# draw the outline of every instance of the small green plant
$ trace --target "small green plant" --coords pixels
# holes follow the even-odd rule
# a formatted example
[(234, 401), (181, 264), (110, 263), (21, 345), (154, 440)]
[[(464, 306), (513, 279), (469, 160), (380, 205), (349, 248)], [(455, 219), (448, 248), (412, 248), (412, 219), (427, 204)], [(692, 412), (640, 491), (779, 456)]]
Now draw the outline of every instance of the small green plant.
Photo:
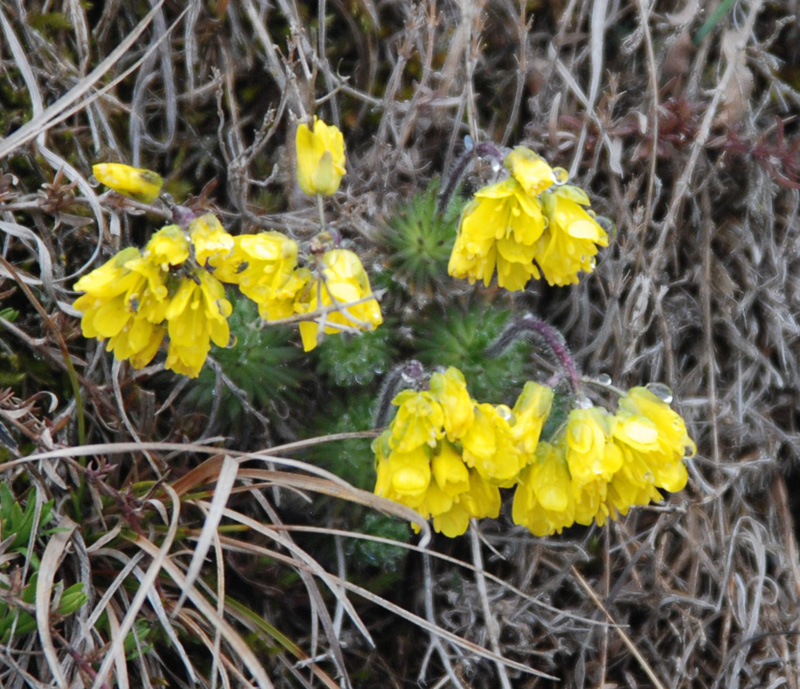
[[(24, 568), (11, 566), (16, 557), (5, 557), (0, 565), (0, 644), (7, 644), (12, 637), (36, 631), (37, 624), (33, 614), (38, 576), (39, 560), (32, 548), (36, 540), (33, 531), (36, 520), (36, 500), (29, 498), (23, 508), (15, 498), (8, 484), (3, 482), (0, 486), (0, 541), (4, 544), (6, 553), (24, 557), (29, 561), (28, 576), (24, 582), (20, 581)], [(83, 590), (83, 583), (79, 582), (64, 589), (58, 599), (55, 612), (62, 616), (71, 614), (78, 610), (88, 599)], [(48, 533), (43, 527), (52, 520), (53, 500), (43, 503), (39, 516), (38, 526), (40, 535)], [(63, 587), (63, 582), (57, 582), (56, 588)]]

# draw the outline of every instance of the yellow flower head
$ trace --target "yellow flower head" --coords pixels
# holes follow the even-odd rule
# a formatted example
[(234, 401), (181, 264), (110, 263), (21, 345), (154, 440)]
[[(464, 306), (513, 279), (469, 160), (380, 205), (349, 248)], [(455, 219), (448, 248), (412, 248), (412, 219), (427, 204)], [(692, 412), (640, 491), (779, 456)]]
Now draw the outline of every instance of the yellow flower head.
[(542, 429), (551, 409), (554, 392), (551, 388), (529, 381), (525, 385), (513, 409), (514, 421), (512, 428), (512, 433), (515, 442), (520, 449), (529, 455), (533, 455), (539, 440)]
[(554, 184), (555, 180), (555, 174), (553, 169), (548, 163), (529, 148), (522, 146), (517, 146), (505, 157), (505, 165), (527, 194), (532, 197), (536, 196)]
[(316, 321), (305, 321), (300, 323), (300, 332), (305, 352), (317, 347), (320, 323), (324, 323), (324, 332), (330, 334), (353, 329), (372, 330), (383, 322), (380, 306), (372, 294), (369, 279), (358, 256), (350, 250), (336, 249), (325, 253), (321, 260), (320, 279), (310, 284), (306, 291), (307, 299), (302, 299), (300, 294), (295, 303), (295, 309), (300, 313), (310, 313), (321, 307), (336, 305), (336, 309), (322, 315)]
[(555, 445), (547, 442), (540, 442), (537, 446), (533, 463), (521, 472), (512, 507), (512, 518), (516, 524), (524, 526), (537, 536), (543, 536), (561, 532), (563, 528), (572, 526), (575, 520), (575, 496), (565, 456), (563, 443)]
[(410, 452), (423, 445), (435, 446), (437, 441), (444, 436), (443, 425), (444, 417), (441, 405), (434, 398), (430, 392), (416, 392), (412, 390), (405, 390), (397, 395), (391, 403), (399, 407), (397, 414), (391, 424), (392, 431), (389, 440), (389, 444), (392, 449), (399, 452)]
[(622, 456), (619, 450), (610, 440), (611, 416), (605, 409), (598, 407), (591, 407), (586, 409), (575, 409), (570, 412), (565, 433), (567, 461), (570, 473), (576, 484), (580, 486), (599, 479), (607, 483), (622, 464)]
[(101, 339), (109, 338), (106, 349), (113, 352), (117, 360), (129, 359), (134, 367), (140, 368), (148, 364), (155, 355), (167, 329), (160, 326), (166, 306), (167, 289), (165, 283), (165, 277), (159, 270), (148, 265), (136, 248), (129, 246), (102, 266), (83, 277), (73, 286), (76, 290), (86, 292), (74, 302), (75, 308), (83, 312), (81, 325), (84, 336)]
[(444, 428), (449, 440), (454, 441), (461, 438), (466, 432), (474, 419), (474, 409), (475, 403), (469, 394), (463, 374), (457, 368), (450, 367), (443, 373), (436, 372), (431, 376), (430, 385), (430, 390), (434, 397), (441, 404), (444, 415)]
[(220, 260), (225, 260), (230, 254), (234, 246), (234, 237), (226, 231), (214, 213), (207, 213), (189, 222), (188, 231), (193, 248), (196, 260), (202, 267), (212, 258), (220, 256)]
[(436, 484), (444, 494), (450, 497), (455, 497), (469, 489), (469, 472), (461, 456), (449, 442), (444, 441), (439, 444), (438, 451), (433, 454), (432, 469)]
[(578, 284), (578, 272), (591, 273), (594, 269), (594, 257), (598, 251), (598, 246), (608, 246), (608, 237), (605, 231), (583, 207), (589, 205), (589, 200), (585, 193), (577, 187), (564, 185), (553, 192), (547, 192), (542, 195), (544, 213), (547, 219), (547, 228), (537, 242), (536, 253), (536, 260), (549, 285)]
[(198, 270), (190, 277), (182, 278), (179, 286), (166, 311), (170, 341), (166, 364), (167, 368), (191, 377), (198, 377), (210, 349), (211, 341), (222, 348), (229, 345), (230, 334), (227, 318), (232, 312), (231, 303), (225, 298), (223, 285), (206, 270)]
[(442, 533), (451, 538), (462, 535), (468, 529), (470, 518), (496, 518), (499, 514), (501, 503), (501, 496), (498, 488), (484, 481), (476, 471), (469, 470), (469, 489), (453, 498), (450, 508), (438, 514), (433, 514), (433, 525), (435, 530)]
[(462, 440), (464, 459), (467, 465), (474, 468), (483, 479), (501, 487), (509, 487), (513, 484), (520, 471), (527, 462), (527, 456), (516, 447), (508, 419), (512, 416), (511, 410), (506, 407), (496, 407), (490, 404), (480, 404), (475, 406), (475, 418)]
[(618, 412), (614, 419), (613, 432), (615, 441), (622, 449), (627, 461), (627, 477), (633, 485), (643, 489), (650, 485), (673, 492), (681, 490), (689, 479), (682, 459), (696, 454), (696, 445), (688, 434), (684, 419), (671, 409), (667, 403), (644, 387), (634, 387), (620, 400)]
[(378, 447), (373, 443), (377, 456), (376, 470), (378, 476), (374, 493), (417, 510), (422, 505), (431, 482), (430, 447), (420, 446), (409, 452), (391, 450), (387, 452), (385, 439), (378, 438)]
[(470, 486), (468, 491), (458, 496), (459, 503), (465, 507), (470, 517), (478, 519), (487, 517), (496, 518), (499, 514), (501, 503), (501, 496), (498, 487), (483, 479), (479, 472), (475, 470), (469, 470), (469, 477)]
[(472, 283), (481, 278), (488, 287), (496, 267), (499, 285), (510, 291), (522, 290), (531, 277), (539, 278), (539, 271), (533, 263), (536, 244), (544, 231), (545, 225), (539, 200), (526, 194), (515, 178), (510, 178), (480, 189), (463, 212), (457, 238), (451, 256), (448, 268), (449, 275), (458, 278), (467, 278)]
[(163, 178), (151, 170), (135, 168), (121, 163), (102, 163), (92, 166), (93, 174), (98, 181), (119, 193), (143, 203), (152, 203), (159, 195), (164, 182)]
[(309, 195), (333, 195), (338, 190), (342, 178), (346, 173), (345, 147), (342, 133), (335, 126), (329, 125), (315, 117), (312, 130), (305, 124), (300, 124), (297, 130), (296, 141), (298, 182), (303, 192)]
[(145, 248), (143, 254), (145, 260), (162, 271), (166, 272), (172, 267), (180, 265), (188, 259), (190, 246), (188, 238), (178, 225), (173, 224), (164, 227), (152, 235)]
[(258, 234), (240, 235), (234, 238), (231, 251), (229, 255), (216, 254), (208, 260), (216, 278), (223, 282), (238, 284), (241, 291), (258, 305), (261, 317), (266, 321), (289, 317), (295, 314), (295, 299), (310, 280), (310, 275), (306, 269), (297, 269), (298, 244), (279, 232), (263, 232)]

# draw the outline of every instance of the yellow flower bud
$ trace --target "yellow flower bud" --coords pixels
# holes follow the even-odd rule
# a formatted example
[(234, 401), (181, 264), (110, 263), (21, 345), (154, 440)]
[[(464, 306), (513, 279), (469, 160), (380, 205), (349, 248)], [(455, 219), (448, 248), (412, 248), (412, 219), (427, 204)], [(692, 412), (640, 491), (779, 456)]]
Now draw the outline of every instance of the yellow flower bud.
[(136, 168), (120, 163), (101, 163), (93, 166), (93, 174), (98, 181), (119, 193), (143, 203), (152, 203), (159, 195), (164, 182), (163, 178), (155, 172), (145, 169)]
[(314, 117), (313, 131), (305, 124), (300, 124), (296, 134), (297, 168), (298, 182), (303, 192), (309, 195), (332, 195), (338, 190), (342, 178), (346, 172), (345, 147), (342, 133), (334, 126), (330, 126)]

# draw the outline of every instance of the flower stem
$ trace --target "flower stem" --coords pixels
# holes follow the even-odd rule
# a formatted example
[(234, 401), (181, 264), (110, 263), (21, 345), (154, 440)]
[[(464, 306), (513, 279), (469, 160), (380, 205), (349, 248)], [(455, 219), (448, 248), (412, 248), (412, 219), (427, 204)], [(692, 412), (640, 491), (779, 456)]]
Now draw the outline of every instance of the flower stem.
[(320, 232), (324, 232), (326, 227), (324, 210), (323, 197), (320, 193), (316, 195), (318, 213), (319, 217), (320, 227)]
[(439, 198), (437, 208), (437, 212), (441, 214), (447, 207), (451, 198), (456, 188), (474, 157), (492, 157), (502, 163), (504, 159), (503, 153), (493, 144), (485, 142), (475, 145), (477, 146), (468, 145), (465, 150), (457, 160), (448, 180), (447, 185)]
[(392, 400), (402, 389), (419, 389), (426, 379), (426, 371), (420, 362), (413, 359), (391, 368), (382, 385), (379, 395), (379, 405), (374, 416), (374, 427), (379, 428), (388, 424)]
[(560, 333), (544, 321), (537, 319), (530, 315), (526, 315), (520, 319), (511, 323), (501, 335), (486, 349), (485, 354), (492, 357), (497, 356), (516, 339), (529, 333), (534, 333), (544, 342), (557, 359), (570, 383), (574, 392), (578, 393), (580, 389), (580, 376), (576, 364), (569, 351)]

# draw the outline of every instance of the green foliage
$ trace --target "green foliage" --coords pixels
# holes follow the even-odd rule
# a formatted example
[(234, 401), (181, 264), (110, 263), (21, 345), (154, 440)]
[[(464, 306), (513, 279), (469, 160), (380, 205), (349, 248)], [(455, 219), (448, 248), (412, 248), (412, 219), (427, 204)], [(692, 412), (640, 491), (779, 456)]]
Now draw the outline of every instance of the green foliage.
[[(135, 621), (132, 630), (126, 635), (123, 645), (125, 655), (128, 660), (133, 660), (148, 653), (154, 647), (152, 641), (156, 628), (146, 619), (140, 618)], [(97, 625), (97, 629), (103, 632), (107, 638), (111, 638), (111, 631), (108, 622), (108, 613), (104, 610), (98, 618)]]
[[(371, 491), (375, 481), (374, 464), (374, 456), (370, 448), (371, 439), (352, 439), (316, 445), (310, 452), (312, 461), (360, 488)], [(372, 421), (374, 396), (368, 392), (356, 393), (352, 394), (332, 397), (322, 406), (320, 413), (308, 424), (308, 432), (311, 437), (365, 430), (372, 428)]]
[(341, 387), (368, 385), (390, 368), (393, 361), (392, 332), (389, 328), (379, 327), (378, 329), (355, 334), (344, 333), (340, 335), (327, 337), (318, 348), (319, 356), (318, 371), (329, 378), (337, 385)]
[[(6, 547), (8, 551), (26, 553), (30, 539), (35, 517), (36, 501), (29, 498), (24, 510), (14, 496), (8, 484), (4, 482), (0, 486), (0, 541), (12, 539)], [(52, 518), (53, 499), (43, 504), (39, 520), (39, 528), (45, 526)]]
[[(255, 303), (243, 297), (232, 298), (233, 312), (229, 319), (230, 332), (235, 339), (235, 345), (228, 348), (212, 347), (211, 355), (231, 382), (245, 393), (250, 403), (270, 417), (278, 409), (299, 401), (300, 387), (307, 375), (307, 370), (301, 364), (304, 357), (302, 351), (294, 342), (293, 332), (289, 328), (275, 327), (262, 327)], [(198, 378), (191, 383), (184, 402), (185, 407), (210, 413), (214, 400), (216, 378), (213, 370), (206, 365)], [(222, 422), (241, 422), (244, 416), (244, 409), (240, 400), (223, 384), (220, 405)]]
[[(396, 546), (364, 539), (354, 539), (348, 543), (348, 554), (354, 556), (355, 560), (363, 565), (372, 565), (399, 575), (398, 568), (407, 555), (408, 550), (400, 546)], [(356, 531), (365, 534), (384, 538), (403, 543), (410, 541), (411, 533), (407, 524), (396, 519), (377, 512), (365, 512)]]
[[(15, 581), (13, 576), (0, 579), (0, 644), (6, 644), (12, 636), (26, 634), (36, 630), (36, 620), (28, 610), (32, 611), (35, 600), (39, 559), (31, 550), (32, 534), (36, 513), (36, 500), (29, 496), (24, 509), (15, 498), (8, 483), (1, 483), (0, 488), (0, 542), (4, 542), (5, 552), (23, 554), (30, 562), (29, 577), (23, 586), (18, 582), (12, 587), (6, 581)], [(59, 615), (71, 614), (81, 607), (88, 598), (83, 592), (83, 582), (68, 587), (61, 595), (55, 610)], [(51, 521), (54, 501), (50, 500), (42, 505), (38, 525), (40, 530)], [(0, 566), (0, 573), (8, 568), (10, 560), (6, 560)]]
[[(38, 574), (34, 572), (22, 590), (19, 599), (22, 605), (15, 605), (13, 601), (7, 601), (3, 599), (3, 592), (10, 590), (0, 582), (0, 644), (7, 644), (13, 632), (15, 636), (30, 633), (36, 630), (37, 626), (35, 618), (22, 607), (34, 607)], [(56, 612), (60, 615), (67, 615), (75, 612), (88, 600), (88, 596), (83, 592), (83, 582), (79, 582), (67, 588), (60, 597)]]
[(461, 370), (465, 377), (469, 391), (477, 401), (505, 402), (512, 405), (525, 380), (526, 372), (526, 362), (530, 359), (531, 345), (523, 341), (514, 342), (495, 358), (488, 358), (485, 353), (486, 349), (504, 330), (510, 318), (510, 312), (477, 301), (465, 308), (450, 307), (442, 318), (431, 317), (415, 324), (417, 358), (429, 368), (454, 366)]
[(64, 13), (60, 12), (51, 12), (47, 13), (31, 12), (26, 17), (28, 25), (46, 35), (50, 36), (61, 31), (68, 31), (72, 29), (72, 24)]
[(451, 282), (447, 272), (449, 258), (455, 239), (462, 201), (455, 196), (441, 215), (437, 210), (440, 181), (434, 178), (425, 190), (417, 193), (406, 203), (398, 208), (379, 229), (378, 238), (381, 252), (385, 252), (385, 272), (379, 274), (377, 282), (395, 292), (401, 291), (419, 305), (429, 304), (433, 299), (446, 300), (449, 292), (446, 286)]

